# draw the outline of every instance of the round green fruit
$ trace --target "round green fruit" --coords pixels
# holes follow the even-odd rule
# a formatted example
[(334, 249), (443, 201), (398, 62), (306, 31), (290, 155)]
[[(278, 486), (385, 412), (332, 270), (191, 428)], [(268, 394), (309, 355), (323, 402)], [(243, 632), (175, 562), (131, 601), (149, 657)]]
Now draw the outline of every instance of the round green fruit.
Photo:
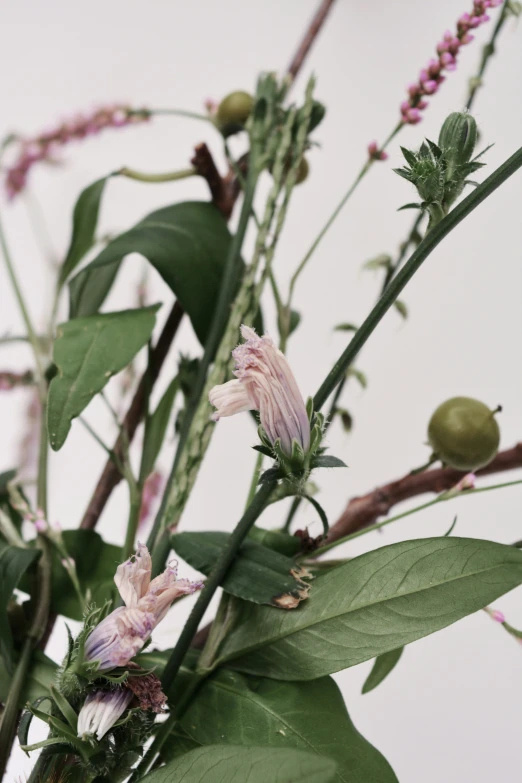
[(428, 439), (434, 453), (444, 464), (461, 471), (473, 471), (485, 466), (492, 461), (498, 450), (500, 438), (500, 432), (495, 416), (496, 411), (490, 410), (484, 403), (469, 397), (455, 397), (446, 401), (439, 406), (431, 417), (428, 428)]
[(221, 102), (217, 110), (216, 118), (218, 125), (222, 128), (233, 126), (244, 126), (251, 112), (254, 102), (253, 98), (249, 93), (242, 91), (235, 91), (226, 96)]
[(302, 157), (297, 170), (296, 179), (295, 183), (296, 185), (300, 184), (305, 181), (308, 177), (310, 168), (307, 159), (304, 157)]

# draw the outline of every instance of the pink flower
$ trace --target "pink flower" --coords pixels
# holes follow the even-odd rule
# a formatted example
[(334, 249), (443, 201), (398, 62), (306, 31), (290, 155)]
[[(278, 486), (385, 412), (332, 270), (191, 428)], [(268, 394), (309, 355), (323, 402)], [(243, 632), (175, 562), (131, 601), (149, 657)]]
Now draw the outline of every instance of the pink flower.
[(261, 423), (270, 442), (274, 445), (279, 441), (284, 454), (291, 455), (293, 442), (296, 441), (306, 454), (310, 445), (310, 424), (304, 401), (290, 367), (283, 353), (278, 350), (269, 336), (258, 337), (254, 329), (243, 325), (240, 330), (245, 342), (237, 347), (232, 354), (235, 361), (235, 374), (237, 379), (214, 387), (209, 394), (209, 400), (217, 410), (213, 417), (216, 422), (222, 417), (230, 416), (248, 410), (259, 410)]
[(135, 556), (118, 566), (114, 580), (125, 605), (114, 610), (90, 633), (85, 644), (85, 660), (90, 661), (99, 661), (99, 671), (104, 671), (127, 664), (141, 649), (158, 623), (164, 618), (173, 601), (183, 594), (191, 594), (203, 586), (202, 582), (191, 582), (185, 579), (177, 580), (177, 565), (169, 564), (163, 573), (151, 581), (151, 557), (146, 546), (139, 544)]
[(455, 485), (454, 490), (458, 491), (462, 491), (471, 490), (475, 489), (476, 483), (476, 475), (473, 473), (468, 473)]
[(106, 733), (113, 727), (127, 708), (133, 697), (133, 692), (125, 688), (108, 691), (94, 691), (88, 695), (79, 713), (77, 731), (79, 737), (86, 735), (95, 735), (100, 741)]
[(370, 160), (377, 161), (383, 161), (387, 159), (388, 155), (385, 151), (380, 149), (376, 141), (371, 141), (368, 145), (367, 149)]

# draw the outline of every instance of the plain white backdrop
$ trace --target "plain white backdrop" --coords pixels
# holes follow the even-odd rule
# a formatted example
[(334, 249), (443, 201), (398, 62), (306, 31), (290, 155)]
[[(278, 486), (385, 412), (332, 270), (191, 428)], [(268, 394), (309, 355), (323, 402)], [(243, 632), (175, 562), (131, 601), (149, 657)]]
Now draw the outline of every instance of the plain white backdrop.
[[(440, 244), (402, 295), (411, 315), (405, 323), (394, 311), (378, 327), (357, 362), (370, 381), (365, 392), (352, 382), (343, 398), (356, 423), (349, 437), (337, 423), (328, 434), (331, 451), (350, 464), (350, 470), (320, 472), (321, 501), (333, 521), (350, 497), (403, 474), (426, 459), (425, 426), (435, 406), (451, 395), (473, 395), (493, 406), (502, 402), (502, 448), (522, 439), (522, 369), (520, 358), (522, 269), (519, 172)], [(22, 0), (2, 8), (2, 110), (0, 136), (14, 130), (30, 135), (61, 119), (106, 102), (127, 101), (138, 107), (201, 109), (205, 97), (218, 99), (233, 89), (253, 90), (259, 70), (283, 71), (316, 5), (316, 0), (250, 2), (199, 0), (93, 0), (89, 3)], [(387, 756), (402, 783), (485, 783), (493, 779), (513, 783), (520, 779), (522, 648), (482, 612), (408, 647), (396, 670), (377, 690), (363, 697), (360, 693), (370, 662), (336, 675), (355, 725)], [(468, 0), (421, 4), (408, 0), (366, 3), (338, 1), (294, 88), (298, 98), (312, 70), (318, 78), (316, 95), (329, 109), (316, 136), (321, 145), (310, 153), (311, 177), (296, 192), (274, 265), (283, 286), (363, 162), (368, 141), (383, 140), (396, 122), (406, 86), (433, 54), (436, 42), (468, 7)], [(490, 22), (461, 54), (458, 67), (434, 97), (421, 125), (405, 129), (390, 149), (392, 160), (374, 167), (319, 248), (297, 288), (295, 303), (303, 323), (289, 343), (289, 356), (305, 396), (314, 392), (348, 339), (331, 328), (340, 321), (360, 322), (373, 304), (381, 281), (378, 274), (360, 270), (364, 261), (381, 252), (394, 252), (411, 224), (411, 213), (397, 213), (397, 207), (415, 197), (408, 184), (391, 171), (400, 162), (399, 143), (418, 147), (424, 135), (435, 138), (446, 114), (462, 107), (468, 79), (477, 67), (481, 46), (493, 29)], [(68, 146), (61, 167), (39, 168), (31, 178), (31, 191), (41, 203), (57, 258), (64, 256), (74, 200), (87, 183), (123, 165), (153, 172), (186, 167), (194, 144), (206, 139), (222, 166), (219, 137), (204, 123), (172, 117)], [(231, 529), (242, 510), (255, 459), (251, 423), (246, 416), (220, 422), (183, 521), (183, 529)], [(443, 534), (457, 512), (457, 534), (509, 543), (521, 537), (522, 488), (515, 487), (436, 507), (362, 539), (341, 553), (347, 555), (406, 538)], [(483, 145), (494, 143), (486, 158), (489, 173), (520, 146), (522, 127), (520, 31), (512, 19), (506, 26), (474, 107)], [(105, 459), (99, 447), (76, 422), (65, 447), (50, 460), (50, 514), (65, 527), (77, 526)], [(205, 182), (192, 180), (159, 186), (111, 181), (103, 205), (100, 233), (122, 231), (151, 210), (179, 200), (208, 197)], [(34, 322), (44, 326), (52, 284), (49, 269), (31, 232), (23, 199), (9, 206), (2, 197), (2, 217)], [(16, 465), (28, 394), (14, 391), (0, 396), (1, 447), (0, 471)], [(128, 495), (121, 485), (110, 500), (99, 529), (110, 542), (122, 542)], [(143, 260), (130, 257), (106, 308), (132, 307)], [(0, 333), (18, 334), (23, 327), (4, 269), (0, 264)], [(188, 322), (182, 325), (159, 388), (173, 375), (178, 351), (196, 353), (198, 346)], [(173, 645), (188, 610), (188, 602), (170, 616), (154, 637), (159, 647)], [(0, 369), (27, 369), (32, 357), (19, 345), (1, 348)], [(498, 601), (513, 626), (522, 626), (521, 589)], [(150, 272), (150, 301), (165, 301), (157, 322), (162, 323), (172, 297), (156, 273)], [(95, 400), (86, 412), (89, 420), (108, 440), (114, 437), (105, 410)], [(31, 762), (18, 750), (8, 772), (9, 783), (30, 769)], [(52, 638), (51, 654), (58, 660), (63, 653), (64, 633), (60, 626)], [(305, 507), (297, 522), (317, 530), (314, 515)], [(269, 330), (276, 330), (269, 296), (265, 305)], [(174, 449), (170, 441), (161, 462), (166, 472)], [(275, 525), (282, 518), (272, 510), (266, 520)]]

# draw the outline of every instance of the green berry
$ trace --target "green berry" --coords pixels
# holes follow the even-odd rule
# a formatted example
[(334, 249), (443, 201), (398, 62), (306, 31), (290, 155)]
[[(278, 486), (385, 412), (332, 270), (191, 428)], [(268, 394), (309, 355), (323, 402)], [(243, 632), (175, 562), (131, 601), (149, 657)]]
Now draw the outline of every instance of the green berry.
[(434, 453), (444, 464), (462, 471), (474, 471), (489, 464), (497, 453), (500, 439), (500, 432), (495, 416), (495, 411), (491, 411), (484, 403), (469, 397), (455, 397), (446, 401), (439, 406), (431, 417), (428, 428), (428, 439)]
[(217, 110), (216, 118), (218, 126), (223, 129), (231, 127), (244, 126), (251, 112), (254, 102), (253, 98), (249, 93), (242, 91), (235, 91), (226, 96), (221, 102)]
[(304, 157), (302, 157), (297, 170), (296, 179), (295, 183), (296, 185), (300, 184), (305, 181), (308, 177), (310, 168), (307, 159)]

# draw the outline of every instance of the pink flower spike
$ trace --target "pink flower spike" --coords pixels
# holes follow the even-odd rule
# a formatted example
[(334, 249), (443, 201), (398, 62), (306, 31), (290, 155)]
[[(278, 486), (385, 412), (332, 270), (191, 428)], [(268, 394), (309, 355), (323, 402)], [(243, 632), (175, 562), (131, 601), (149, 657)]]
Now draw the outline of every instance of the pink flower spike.
[(467, 33), (462, 36), (461, 41), (462, 44), (468, 44), (472, 42), (474, 39), (476, 37), (468, 33)]
[(410, 124), (416, 124), (421, 121), (422, 117), (418, 109), (414, 108), (410, 108), (404, 115), (406, 122)]
[(423, 83), (424, 92), (429, 95), (433, 94), (437, 91), (438, 87), (438, 85), (436, 81), (432, 80), (429, 80)]
[(253, 328), (243, 325), (240, 331), (245, 342), (237, 347), (232, 353), (235, 363), (235, 374), (237, 379), (214, 387), (209, 394), (209, 400), (216, 409), (214, 420), (248, 410), (259, 410), (261, 422), (268, 438), (273, 445), (280, 441), (282, 452), (291, 456), (294, 439), (299, 444), (305, 453), (310, 449), (310, 425), (304, 401), (290, 367), (283, 353), (278, 350), (269, 336), (259, 337)]
[(408, 93), (412, 99), (413, 98), (416, 97), (419, 93), (419, 85), (417, 84), (410, 84), (408, 87)]
[(503, 613), (499, 610), (490, 610), (489, 614), (494, 621), (502, 624), (505, 623), (505, 617)]
[(455, 61), (453, 55), (448, 52), (446, 52), (441, 55), (440, 60), (440, 61), (443, 65), (447, 67), (449, 65), (453, 64)]
[(44, 534), (48, 531), (49, 527), (47, 523), (44, 519), (37, 518), (34, 522), (35, 527), (36, 531), (40, 534)]
[(427, 108), (429, 104), (428, 101), (424, 100), (420, 100), (417, 104), (417, 108), (422, 111), (423, 110)]

